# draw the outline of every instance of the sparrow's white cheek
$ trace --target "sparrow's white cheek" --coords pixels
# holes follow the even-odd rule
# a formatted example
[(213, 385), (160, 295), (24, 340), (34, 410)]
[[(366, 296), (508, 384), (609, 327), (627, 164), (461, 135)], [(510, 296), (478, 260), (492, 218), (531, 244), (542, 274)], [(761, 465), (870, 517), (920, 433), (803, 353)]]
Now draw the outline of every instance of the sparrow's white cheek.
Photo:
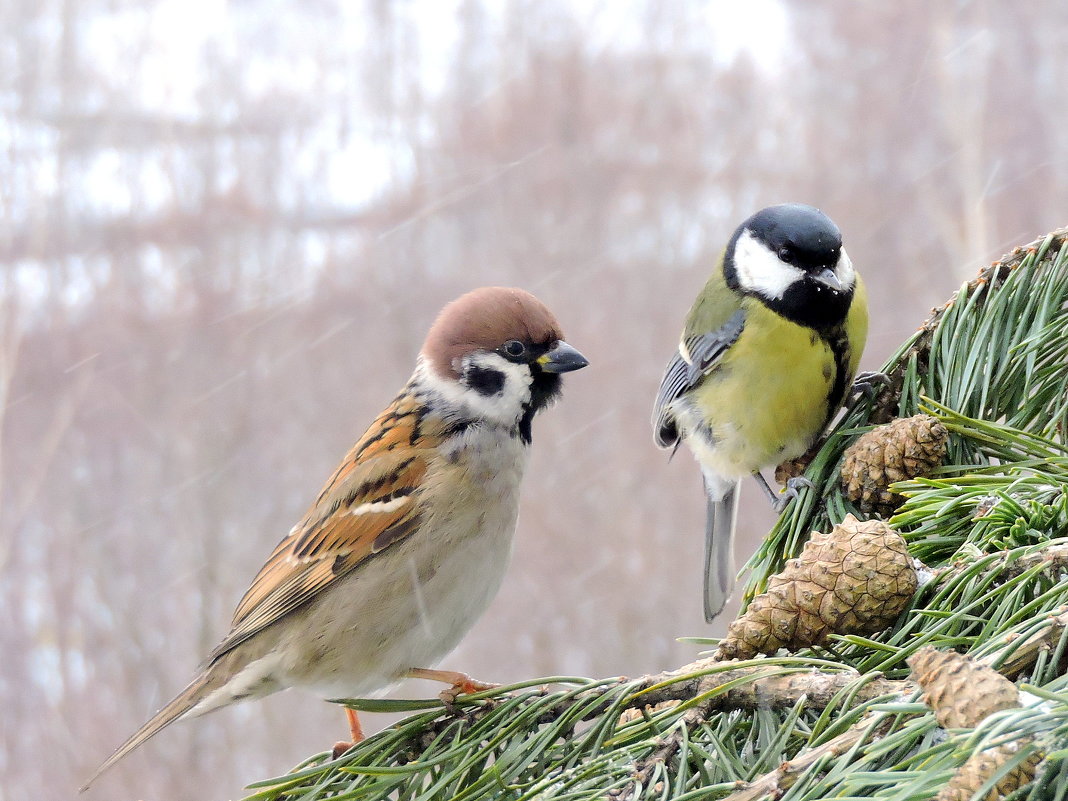
[(509, 426), (514, 426), (524, 412), (524, 407), (530, 403), (532, 375), (528, 365), (512, 363), (493, 352), (481, 352), (466, 356), (461, 364), (462, 376), (460, 381), (440, 378), (426, 362), (420, 361), (417, 372), (423, 385), (439, 394), (466, 418)]

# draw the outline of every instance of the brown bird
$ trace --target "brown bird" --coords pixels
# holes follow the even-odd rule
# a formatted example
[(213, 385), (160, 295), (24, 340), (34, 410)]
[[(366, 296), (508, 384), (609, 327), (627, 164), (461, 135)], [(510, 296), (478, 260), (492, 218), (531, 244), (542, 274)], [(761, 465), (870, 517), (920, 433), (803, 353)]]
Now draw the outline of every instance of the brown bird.
[[(430, 329), (410, 380), (345, 457), (305, 515), (275, 549), (236, 608), (230, 630), (192, 682), (117, 749), (92, 776), (83, 789), (118, 760), (175, 721), (199, 716), (239, 701), (258, 698), (292, 687), (308, 688), (326, 698), (352, 697), (377, 691), (407, 676), (442, 680), (452, 685), (452, 694), (487, 687), (460, 673), (428, 669), (454, 648), (496, 595), (509, 559), (533, 417), (560, 394), (561, 374), (587, 366), (587, 359), (565, 342), (556, 318), (536, 297), (520, 289), (491, 287), (475, 290), (446, 305)], [(349, 714), (354, 741), (363, 737), (354, 713)]]

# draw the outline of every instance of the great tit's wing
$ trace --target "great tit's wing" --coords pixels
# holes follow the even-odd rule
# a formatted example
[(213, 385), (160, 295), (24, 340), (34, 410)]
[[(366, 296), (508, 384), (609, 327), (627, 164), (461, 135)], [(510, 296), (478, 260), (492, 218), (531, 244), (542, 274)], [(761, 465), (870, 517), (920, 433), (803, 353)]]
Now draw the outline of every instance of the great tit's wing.
[(669, 362), (659, 388), (654, 406), (653, 417), (654, 438), (660, 447), (674, 447), (678, 442), (679, 437), (674, 417), (669, 408), (672, 403), (698, 384), (702, 377), (709, 372), (740, 335), (745, 325), (745, 311), (739, 308), (733, 312), (722, 326), (711, 332), (693, 335), (684, 335), (678, 349)]
[(680, 344), (679, 353), (688, 366), (688, 380), (693, 384), (711, 369), (723, 354), (740, 336), (745, 324), (745, 309), (737, 309), (717, 331), (707, 333), (685, 336)]
[(342, 462), (307, 513), (274, 550), (237, 606), (229, 633), (209, 657), (212, 661), (318, 596), (372, 556), (411, 535), (420, 523), (419, 493), (431, 458), (446, 432), (444, 422), (427, 414), (425, 406), (403, 393), (376, 420)]

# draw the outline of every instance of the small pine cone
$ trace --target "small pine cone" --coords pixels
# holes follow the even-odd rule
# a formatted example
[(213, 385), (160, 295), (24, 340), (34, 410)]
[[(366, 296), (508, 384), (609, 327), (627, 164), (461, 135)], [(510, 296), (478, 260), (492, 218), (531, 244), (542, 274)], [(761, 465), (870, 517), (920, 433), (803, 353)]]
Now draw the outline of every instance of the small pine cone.
[(934, 710), (937, 721), (944, 728), (972, 728), (989, 715), (998, 711), (1020, 706), (1018, 690), (1014, 684), (991, 668), (969, 657), (953, 651), (941, 651), (928, 646), (920, 649), (907, 660), (911, 670), (912, 679), (921, 687), (924, 702)]
[(749, 658), (759, 653), (771, 654), (783, 647), (792, 650), (823, 643), (830, 634), (872, 634), (891, 624), (906, 606), (916, 590), (918, 581), (903, 539), (883, 522), (876, 520), (861, 522), (850, 514), (828, 534), (814, 532), (799, 557), (788, 561), (783, 571), (769, 580), (767, 591), (753, 599), (743, 616), (732, 622), (717, 652), (716, 659)]
[[(936, 797), (936, 801), (970, 801), (977, 790), (1003, 766), (1014, 758), (1026, 740), (1025, 739), (976, 753), (963, 764)], [(998, 801), (1033, 780), (1041, 760), (1041, 755), (1036, 752), (1005, 774), (985, 796), (979, 796), (986, 801)]]
[(776, 467), (774, 473), (775, 481), (781, 485), (786, 485), (788, 480), (802, 475), (814, 458), (819, 448), (822, 444), (822, 440), (804, 454), (796, 458), (783, 462)]
[(892, 483), (926, 475), (942, 463), (946, 450), (948, 431), (942, 423), (930, 415), (920, 414), (909, 418), (899, 419), (863, 434), (847, 451), (841, 471), (841, 479), (846, 496), (866, 513), (889, 514), (903, 502), (903, 498), (891, 492), (889, 487)]

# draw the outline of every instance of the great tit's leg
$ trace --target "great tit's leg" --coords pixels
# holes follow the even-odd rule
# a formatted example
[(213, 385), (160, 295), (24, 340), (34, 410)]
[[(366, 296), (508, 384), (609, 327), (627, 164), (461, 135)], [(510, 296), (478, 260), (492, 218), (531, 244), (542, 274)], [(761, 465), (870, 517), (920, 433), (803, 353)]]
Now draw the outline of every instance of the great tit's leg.
[(790, 501), (797, 497), (801, 488), (813, 488), (814, 484), (808, 479), (803, 476), (796, 476), (787, 480), (785, 489), (778, 493), (773, 490), (761, 473), (757, 471), (752, 474), (759, 482), (772, 505), (776, 513), (781, 513)]
[(864, 396), (871, 399), (877, 396), (883, 389), (891, 386), (891, 380), (889, 376), (883, 373), (876, 371), (866, 371), (858, 374), (855, 379), (852, 385), (851, 392), (852, 396)]

